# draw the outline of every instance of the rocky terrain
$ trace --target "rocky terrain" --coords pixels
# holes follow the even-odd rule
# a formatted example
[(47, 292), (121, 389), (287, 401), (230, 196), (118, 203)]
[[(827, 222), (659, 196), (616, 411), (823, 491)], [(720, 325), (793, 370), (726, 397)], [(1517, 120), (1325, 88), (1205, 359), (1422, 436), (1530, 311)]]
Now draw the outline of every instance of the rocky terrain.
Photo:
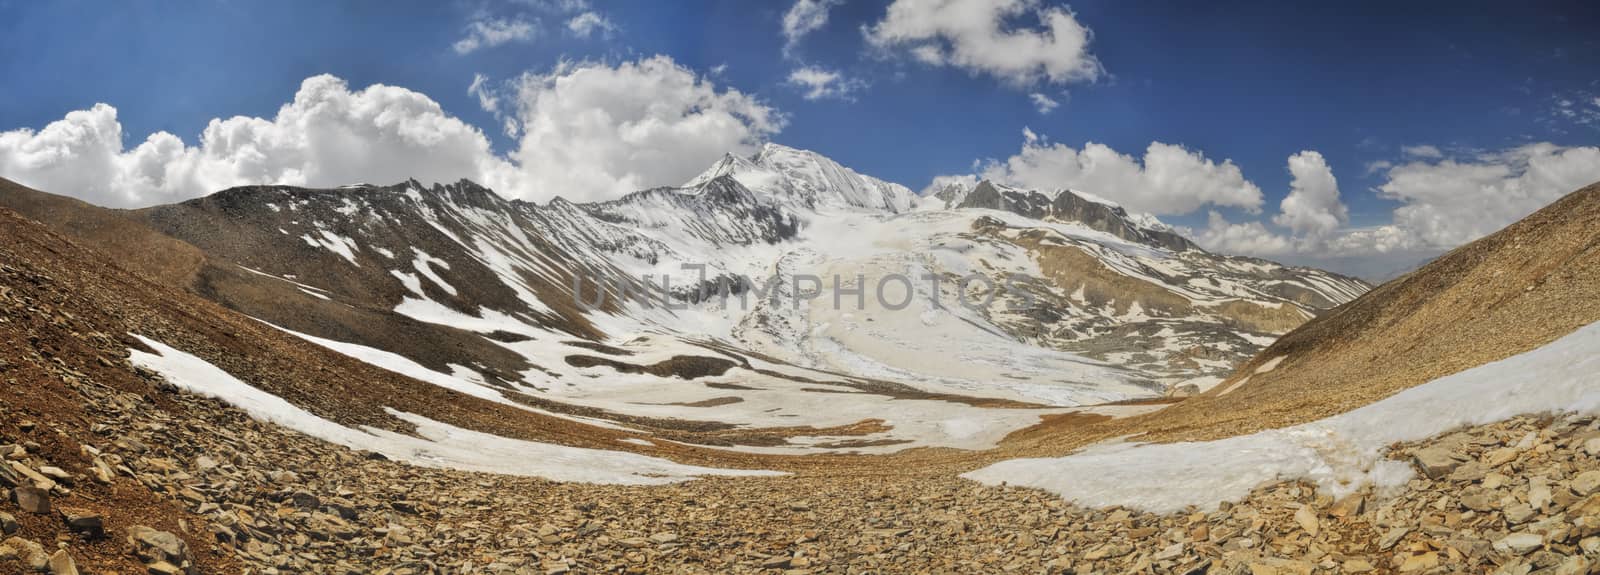
[[(604, 381), (637, 377), (741, 399), (662, 409), (733, 410), (760, 397), (738, 385), (808, 398), (780, 383), (891, 402), (900, 412), (866, 404), (887, 419), (826, 430), (624, 414), (519, 389), (520, 373), (470, 387), (366, 350), (327, 345), (241, 314), (221, 293), (247, 294), (246, 281), (228, 289), (212, 274), (233, 264), (207, 248), (196, 265), (130, 271), (104, 243), (78, 211), (56, 212), (55, 229), (0, 209), (0, 470), (0, 572), (301, 573), (871, 572), (1194, 573), (1600, 573), (1600, 425), (1590, 407), (1574, 405), (1571, 413), (1525, 414), (1389, 446), (1383, 456), (1415, 476), (1388, 489), (1361, 488), (1337, 499), (1294, 477), (1264, 483), (1237, 501), (1167, 513), (1078, 506), (1046, 491), (968, 481), (959, 475), (1005, 460), (1061, 456), (1105, 440), (1197, 441), (1334, 416), (1441, 376), (1538, 348), (1600, 318), (1594, 302), (1600, 187), (1591, 187), (1297, 329), (1202, 395), (1064, 408), (918, 389), (903, 383), (797, 365), (721, 342), (598, 341), (466, 329), (421, 327), (493, 350), (532, 342), (593, 364), (540, 364), (546, 370)], [(290, 429), (301, 421), (281, 412), (264, 419), (259, 403), (224, 387), (197, 387), (180, 372), (152, 368), (153, 340), (178, 348), (230, 378), (342, 428), (330, 437), (383, 438), (446, 456), (438, 427), (520, 441), (527, 454), (554, 445), (631, 455), (696, 469), (688, 476), (561, 483), (530, 473), (478, 473), (430, 463), (411, 450), (351, 448)], [(907, 411), (950, 417), (952, 408), (1020, 416), (985, 449), (924, 444), (876, 449), (887, 427), (917, 428)], [(293, 275), (268, 278), (262, 302), (291, 295), (371, 312), (371, 304)], [(421, 284), (427, 297), (467, 283), (426, 262), (445, 281)], [(171, 236), (128, 232), (129, 242), (168, 242)], [(797, 437), (827, 438), (849, 447), (789, 443)]]
[[(0, 547), (0, 561), (13, 560), (11, 567), (70, 573), (76, 561), (122, 570), (144, 562), (151, 573), (176, 573), (191, 565), (204, 572), (430, 573), (729, 572), (849, 573), (868, 572), (1200, 573), (1595, 573), (1600, 562), (1600, 424), (1593, 417), (1528, 416), (1394, 448), (1392, 456), (1411, 461), (1421, 475), (1396, 493), (1359, 492), (1336, 501), (1299, 482), (1261, 486), (1248, 499), (1213, 510), (1157, 515), (1121, 509), (1083, 509), (1038, 491), (980, 486), (936, 472), (806, 473), (782, 479), (707, 479), (669, 487), (613, 488), (420, 469), (322, 443), (249, 418), (217, 402), (157, 390), (186, 420), (152, 409), (151, 398), (80, 380), (74, 387), (95, 424), (96, 447), (61, 468), (27, 444), (53, 430), (26, 425), (6, 429), (9, 446), (15, 507), (2, 516), (10, 536)], [(97, 501), (84, 489), (29, 490), (33, 478), (48, 473), (65, 483), (134, 483), (191, 514), (182, 537), (132, 524), (150, 515)]]

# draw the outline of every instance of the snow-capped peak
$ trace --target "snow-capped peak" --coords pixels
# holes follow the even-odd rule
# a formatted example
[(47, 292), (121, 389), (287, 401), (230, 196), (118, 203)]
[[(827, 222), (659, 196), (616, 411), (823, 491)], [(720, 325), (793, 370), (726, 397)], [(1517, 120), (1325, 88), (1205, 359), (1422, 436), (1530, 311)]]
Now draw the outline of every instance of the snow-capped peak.
[(1085, 191), (1068, 188), (1056, 190), (1055, 194), (1058, 195), (1063, 192), (1070, 193), (1077, 196), (1082, 199), (1114, 208), (1122, 208), (1123, 206), (1116, 202), (1108, 199)]
[(683, 184), (681, 187), (685, 189), (692, 189), (697, 188), (718, 177), (733, 175), (759, 168), (749, 160), (731, 153), (725, 153), (723, 157), (706, 170)]
[(749, 159), (728, 153), (707, 170), (684, 184), (684, 188), (696, 189), (717, 177), (730, 176), (752, 191), (775, 204), (802, 211), (825, 209), (869, 210), (896, 213), (907, 211), (916, 203), (915, 194), (908, 188), (857, 173), (820, 154), (768, 142)]

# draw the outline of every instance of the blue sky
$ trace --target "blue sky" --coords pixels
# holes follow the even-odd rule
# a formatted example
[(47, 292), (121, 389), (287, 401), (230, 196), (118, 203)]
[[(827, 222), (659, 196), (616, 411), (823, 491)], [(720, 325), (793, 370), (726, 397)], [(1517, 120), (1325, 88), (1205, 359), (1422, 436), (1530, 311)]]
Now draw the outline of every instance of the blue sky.
[[(1391, 167), (1507, 166), (1517, 177), (1535, 155), (1587, 149), (1600, 139), (1599, 4), (1588, 2), (1218, 2), (1076, 1), (1069, 4), (1005, 0), (1020, 7), (1002, 17), (1001, 32), (1044, 30), (1046, 13), (1063, 9), (1092, 34), (1085, 54), (1103, 70), (1094, 78), (1016, 82), (980, 65), (930, 64), (913, 57), (908, 44), (878, 45), (863, 30), (885, 21), (890, 0), (821, 3), (827, 23), (786, 46), (782, 20), (795, 2), (683, 2), (540, 0), (493, 2), (198, 1), (182, 3), (0, 0), (0, 130), (41, 130), (72, 112), (105, 103), (115, 107), (124, 146), (131, 149), (153, 132), (167, 131), (194, 147), (210, 120), (241, 115), (271, 119), (308, 77), (331, 73), (355, 91), (379, 82), (424, 94), (450, 115), (481, 130), (497, 155), (512, 154), (521, 141), (499, 128), (511, 112), (491, 113), (467, 89), (479, 74), (513, 100), (511, 82), (525, 73), (559, 76), (559, 64), (613, 66), (663, 54), (720, 91), (735, 90), (782, 116), (781, 128), (756, 129), (756, 136), (823, 153), (855, 169), (920, 190), (936, 176), (972, 173), (974, 160), (1005, 160), (1023, 148), (1025, 127), (1049, 143), (1076, 149), (1095, 141), (1137, 159), (1151, 142), (1173, 143), (1215, 162), (1230, 160), (1262, 196), (1258, 212), (1225, 202), (1161, 216), (1170, 223), (1216, 232), (1211, 243), (1268, 255), (1313, 254), (1318, 246), (1291, 246), (1302, 232), (1271, 220), (1293, 184), (1286, 160), (1301, 151), (1317, 151), (1331, 171), (1347, 215), (1338, 221), (1339, 234), (1399, 224), (1395, 209), (1451, 195), (1450, 190), (1376, 192), (1400, 179)], [(845, 97), (810, 99), (788, 77), (807, 66), (838, 74), (852, 88)], [(465, 52), (455, 48), (476, 22), (525, 23), (517, 38)], [(1288, 244), (1226, 243), (1228, 227), (1253, 223)], [(1406, 251), (1435, 251), (1471, 237), (1493, 221), (1408, 245)], [(580, 37), (567, 23), (588, 12), (610, 24)], [(1505, 213), (1519, 216), (1552, 198), (1544, 191)], [(957, 49), (955, 32), (919, 40)], [(1029, 95), (1038, 93), (1058, 103), (1042, 114)], [(1552, 147), (1519, 155), (1512, 151), (1535, 143)], [(1480, 194), (1497, 182), (1468, 178)], [(10, 170), (26, 177), (28, 165), (16, 160)], [(1117, 190), (1091, 190), (1114, 200)]]

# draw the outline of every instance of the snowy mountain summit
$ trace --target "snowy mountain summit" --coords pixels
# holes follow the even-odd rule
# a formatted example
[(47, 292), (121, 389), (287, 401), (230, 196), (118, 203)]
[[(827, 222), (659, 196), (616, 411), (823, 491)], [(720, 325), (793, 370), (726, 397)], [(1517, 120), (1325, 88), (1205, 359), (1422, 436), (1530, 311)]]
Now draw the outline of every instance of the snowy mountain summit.
[(727, 154), (709, 169), (686, 183), (684, 187), (691, 188), (721, 176), (731, 177), (750, 189), (778, 204), (804, 210), (849, 209), (881, 210), (892, 213), (909, 211), (917, 202), (916, 194), (904, 186), (857, 173), (820, 154), (769, 143), (750, 158)]

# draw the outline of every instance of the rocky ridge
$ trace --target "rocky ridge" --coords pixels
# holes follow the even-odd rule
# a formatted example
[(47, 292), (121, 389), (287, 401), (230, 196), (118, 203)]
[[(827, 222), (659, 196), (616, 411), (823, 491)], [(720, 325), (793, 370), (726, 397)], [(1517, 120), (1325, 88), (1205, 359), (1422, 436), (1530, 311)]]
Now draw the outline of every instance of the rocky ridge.
[[(197, 291), (234, 309), (302, 333), (385, 349), (443, 371), (448, 364), (486, 366), (490, 382), (530, 369), (527, 362), (416, 320), (429, 318), (397, 311), (414, 299), (465, 316), (505, 316), (534, 330), (554, 330), (594, 341), (630, 337), (627, 332), (597, 328), (596, 321), (713, 339), (808, 367), (852, 371), (847, 359), (818, 357), (839, 346), (837, 336), (811, 342), (811, 328), (828, 320), (784, 310), (709, 309), (662, 315), (625, 300), (625, 289), (659, 281), (678, 299), (697, 302), (709, 282), (776, 279), (781, 286), (827, 267), (843, 277), (932, 273), (950, 285), (971, 274), (983, 276), (977, 287), (1007, 285), (1022, 277), (1037, 304), (1007, 297), (960, 319), (1012, 339), (1016, 347), (1060, 351), (1108, 363), (1153, 389), (1201, 376), (1219, 377), (1276, 336), (1371, 287), (1358, 280), (1315, 270), (1207, 253), (1159, 222), (1066, 190), (1048, 194), (982, 183), (944, 210), (904, 188), (850, 170), (814, 152), (769, 145), (750, 158), (728, 156), (683, 186), (644, 190), (613, 201), (577, 204), (558, 199), (544, 205), (505, 200), (470, 182), (427, 186), (418, 182), (326, 190), (273, 186), (237, 188), (187, 202), (142, 210), (134, 216), (162, 233), (200, 247), (212, 260), (197, 282)], [(1055, 386), (1048, 374), (1014, 373), (1006, 376)], [(454, 345), (422, 349), (413, 344), (419, 338), (452, 340)], [(598, 312), (587, 312), (578, 301), (599, 301)], [(939, 378), (913, 370), (902, 378)], [(875, 354), (845, 345), (855, 356)], [(997, 290), (973, 293), (980, 301)]]

